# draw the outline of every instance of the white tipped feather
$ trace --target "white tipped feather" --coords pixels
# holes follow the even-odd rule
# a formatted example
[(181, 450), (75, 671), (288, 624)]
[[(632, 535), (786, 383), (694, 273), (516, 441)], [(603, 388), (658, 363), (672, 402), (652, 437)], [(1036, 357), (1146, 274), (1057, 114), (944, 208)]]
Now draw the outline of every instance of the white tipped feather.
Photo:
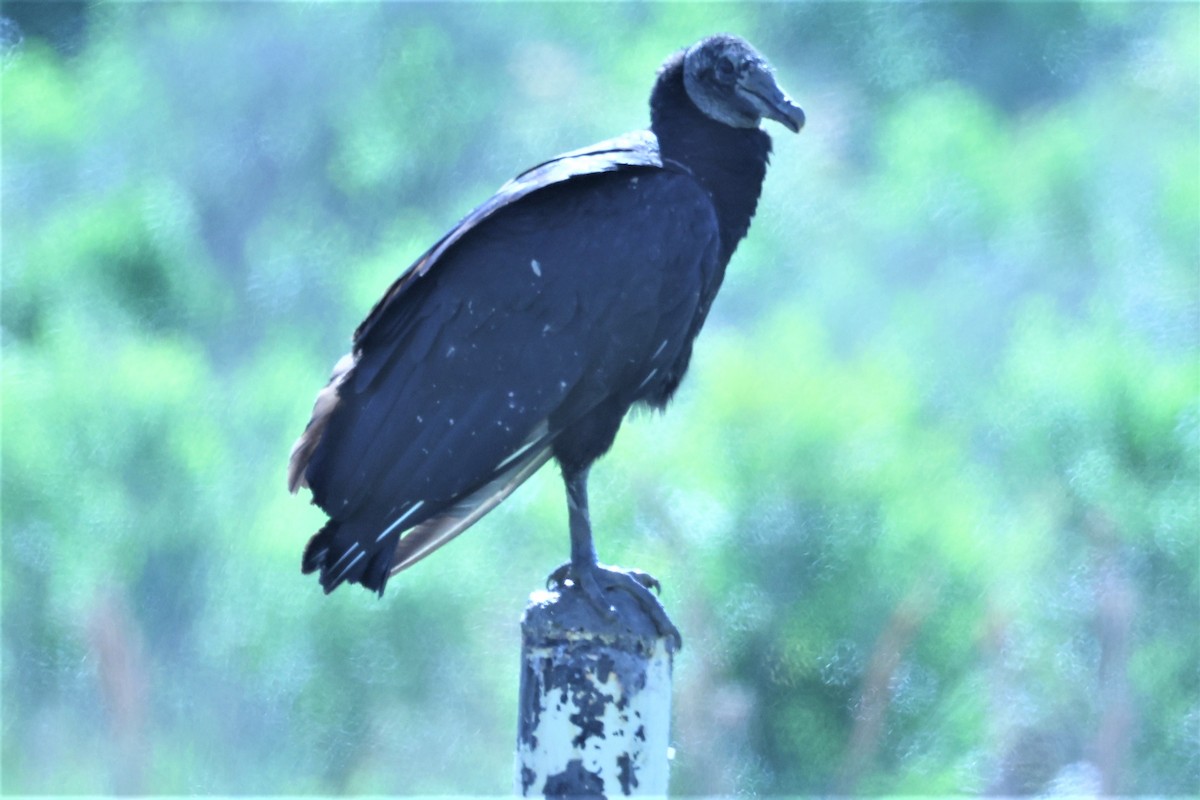
[(415, 513), (423, 506), (425, 501), (423, 500), (417, 502), (401, 515), (378, 536), (376, 542), (380, 541)]
[(366, 556), (366, 552), (364, 551), (359, 553), (351, 562), (346, 565), (335, 579), (330, 582), (330, 588), (334, 587), (338, 585), (353, 566)]
[(308, 488), (305, 472), (313, 454), (318, 446), (330, 419), (339, 402), (338, 390), (348, 377), (356, 362), (355, 354), (349, 352), (335, 364), (328, 384), (318, 393), (311, 418), (305, 430), (293, 446), (289, 457), (288, 474), (288, 490), (294, 494), (302, 487)]
[(359, 546), (358, 542), (351, 543), (351, 545), (335, 563), (328, 568), (331, 570), (335, 568), (344, 560), (354, 552)]
[(394, 575), (430, 554), (467, 529), (501, 502), (551, 458), (550, 442), (544, 442), (541, 449), (526, 449), (526, 455), (515, 462), (513, 466), (448, 510), (418, 525), (398, 541), (389, 575)]
[(545, 420), (537, 425), (524, 444), (498, 464), (496, 470), (502, 470), (510, 463), (521, 457), (530, 449), (539, 444), (543, 444), (548, 432), (548, 425)]

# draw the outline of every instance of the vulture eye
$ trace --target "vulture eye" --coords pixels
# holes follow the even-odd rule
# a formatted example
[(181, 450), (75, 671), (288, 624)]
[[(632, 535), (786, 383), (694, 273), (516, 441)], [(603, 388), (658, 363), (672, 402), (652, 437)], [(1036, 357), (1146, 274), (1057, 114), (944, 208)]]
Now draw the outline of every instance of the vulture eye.
[(736, 72), (736, 68), (732, 60), (729, 57), (723, 56), (718, 60), (716, 67), (718, 77), (724, 82), (731, 80), (734, 76)]

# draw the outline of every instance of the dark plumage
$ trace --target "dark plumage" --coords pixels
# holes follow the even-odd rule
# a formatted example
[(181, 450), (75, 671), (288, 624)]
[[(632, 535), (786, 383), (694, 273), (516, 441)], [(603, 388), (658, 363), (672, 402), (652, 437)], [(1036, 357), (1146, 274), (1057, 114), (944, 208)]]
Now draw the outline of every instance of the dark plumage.
[(304, 552), (303, 572), (317, 571), (326, 592), (349, 580), (381, 593), (389, 576), (414, 563), (478, 520), (553, 456), (559, 462), (568, 490), (573, 557), (553, 577), (579, 586), (599, 608), (608, 609), (602, 592), (615, 588), (631, 592), (674, 635), (644, 576), (597, 565), (587, 513), (586, 479), (590, 465), (609, 448), (626, 413), (636, 402), (661, 409), (676, 391), (731, 254), (750, 227), (772, 144), (758, 122), (767, 116), (798, 132), (804, 115), (776, 85), (768, 64), (743, 39), (714, 35), (666, 60), (651, 96), (651, 128), (558, 157), (520, 175), (456, 226), (397, 280), (355, 332), (352, 352), (339, 362), (290, 458), (289, 489), (306, 486), (330, 518)]

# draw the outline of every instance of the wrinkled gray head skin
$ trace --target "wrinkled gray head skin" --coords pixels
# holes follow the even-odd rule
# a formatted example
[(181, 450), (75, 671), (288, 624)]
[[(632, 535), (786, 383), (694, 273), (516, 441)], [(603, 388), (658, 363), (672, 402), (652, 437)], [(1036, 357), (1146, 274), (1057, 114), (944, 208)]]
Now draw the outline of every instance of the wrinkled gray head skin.
[(689, 97), (706, 116), (729, 126), (739, 128), (756, 128), (764, 117), (780, 122), (794, 132), (799, 132), (805, 121), (804, 113), (776, 84), (772, 68), (760, 54), (746, 41), (733, 35), (721, 34), (703, 39), (688, 49), (684, 57), (684, 84)]

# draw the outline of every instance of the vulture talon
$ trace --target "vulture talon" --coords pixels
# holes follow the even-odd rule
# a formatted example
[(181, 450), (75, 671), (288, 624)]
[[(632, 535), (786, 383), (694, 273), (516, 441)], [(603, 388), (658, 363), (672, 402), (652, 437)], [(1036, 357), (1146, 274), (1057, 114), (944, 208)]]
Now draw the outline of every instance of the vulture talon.
[(648, 589), (653, 589), (656, 594), (661, 596), (662, 586), (660, 581), (652, 575), (641, 570), (633, 569), (629, 569), (624, 571), (626, 572), (639, 583), (644, 587)]
[(659, 635), (668, 638), (673, 653), (681, 648), (682, 642), (678, 629), (670, 620), (664, 608), (651, 589), (661, 592), (661, 582), (642, 570), (620, 568), (596, 563), (579, 570), (574, 570), (568, 561), (555, 569), (546, 579), (547, 589), (559, 592), (576, 587), (597, 612), (608, 622), (615, 622), (619, 617), (616, 607), (608, 600), (610, 593), (623, 592), (629, 595), (650, 618)]
[(568, 580), (571, 586), (575, 584), (570, 575), (571, 562), (565, 562), (558, 567), (547, 576), (546, 581), (546, 589), (550, 591), (559, 591), (568, 586)]

